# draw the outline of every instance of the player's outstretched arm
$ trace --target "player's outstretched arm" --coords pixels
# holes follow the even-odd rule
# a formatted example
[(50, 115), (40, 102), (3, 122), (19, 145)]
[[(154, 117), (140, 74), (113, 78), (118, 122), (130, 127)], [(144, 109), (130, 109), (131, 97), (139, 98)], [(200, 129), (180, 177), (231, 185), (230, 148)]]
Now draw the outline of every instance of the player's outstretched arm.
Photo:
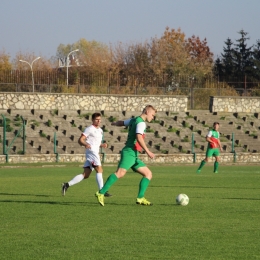
[(110, 124), (113, 126), (124, 126), (124, 121), (120, 120), (119, 121), (113, 122)]

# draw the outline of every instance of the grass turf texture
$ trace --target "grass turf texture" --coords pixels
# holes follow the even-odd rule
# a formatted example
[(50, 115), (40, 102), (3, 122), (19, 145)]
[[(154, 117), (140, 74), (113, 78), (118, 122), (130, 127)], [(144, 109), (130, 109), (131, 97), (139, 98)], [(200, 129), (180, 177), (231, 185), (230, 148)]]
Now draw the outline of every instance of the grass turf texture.
[[(60, 188), (61, 182), (67, 181), (82, 171), (80, 167), (48, 168), (18, 168), (12, 169), (0, 168), (0, 231), (1, 259), (182, 259), (260, 259), (259, 250), (260, 229), (259, 225), (260, 207), (259, 179), (260, 175), (259, 166), (221, 166), (218, 174), (212, 174), (213, 167), (205, 166), (200, 174), (195, 174), (197, 166), (180, 166), (151, 167), (153, 174), (153, 179), (146, 193), (146, 198), (154, 203), (153, 207), (136, 205), (135, 200), (140, 179), (140, 175), (129, 171), (125, 177), (117, 182), (110, 191), (114, 196), (105, 200), (105, 207), (101, 207), (93, 196), (97, 189), (94, 174), (88, 179), (70, 188), (67, 192), (65, 197), (61, 197)], [(184, 207), (175, 205), (175, 198), (180, 192), (188, 195), (190, 199), (189, 205)], [(104, 167), (105, 172), (104, 179), (115, 170), (115, 167)]]

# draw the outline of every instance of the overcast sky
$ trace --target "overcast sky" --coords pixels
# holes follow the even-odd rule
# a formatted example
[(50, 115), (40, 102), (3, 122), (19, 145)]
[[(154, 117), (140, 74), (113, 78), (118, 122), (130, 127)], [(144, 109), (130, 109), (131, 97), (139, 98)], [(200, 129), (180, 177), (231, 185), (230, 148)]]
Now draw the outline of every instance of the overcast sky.
[(208, 45), (216, 57), (223, 51), (224, 43), (228, 37), (233, 41), (239, 38), (238, 32), (242, 29), (247, 32), (250, 37), (249, 46), (253, 45), (260, 37), (260, 0), (0, 0), (0, 52), (4, 51), (13, 58), (19, 52), (30, 53), (47, 58), (55, 56), (58, 44), (72, 44), (83, 38), (90, 41), (94, 40), (108, 44), (113, 44), (118, 42), (129, 43), (142, 42), (156, 36), (160, 37), (163, 33), (166, 26), (176, 29), (180, 28), (185, 33), (186, 37), (199, 36), (201, 40), (207, 37)]

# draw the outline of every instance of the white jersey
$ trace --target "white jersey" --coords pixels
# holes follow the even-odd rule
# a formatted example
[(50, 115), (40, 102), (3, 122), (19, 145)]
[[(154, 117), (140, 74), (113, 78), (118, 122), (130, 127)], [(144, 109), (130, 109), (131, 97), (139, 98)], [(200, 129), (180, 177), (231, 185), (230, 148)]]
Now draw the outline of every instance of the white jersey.
[(90, 149), (86, 149), (86, 156), (93, 154), (98, 155), (99, 153), (100, 146), (102, 142), (103, 134), (103, 130), (100, 128), (96, 128), (96, 127), (92, 125), (88, 127), (87, 127), (82, 134), (86, 137), (86, 141), (91, 147)]

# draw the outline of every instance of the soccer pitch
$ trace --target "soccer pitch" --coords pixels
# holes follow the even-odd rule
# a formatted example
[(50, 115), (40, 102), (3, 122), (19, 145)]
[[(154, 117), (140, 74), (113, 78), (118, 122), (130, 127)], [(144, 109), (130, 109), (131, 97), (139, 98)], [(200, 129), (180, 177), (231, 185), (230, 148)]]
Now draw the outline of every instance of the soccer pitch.
[[(260, 170), (259, 166), (220, 166), (218, 174), (212, 174), (213, 166), (205, 166), (200, 174), (195, 174), (197, 166), (156, 166), (150, 167), (153, 172), (153, 178), (146, 193), (147, 199), (153, 202), (154, 206), (141, 206), (135, 204), (139, 182), (142, 176), (129, 171), (123, 179), (118, 180), (110, 190), (114, 197), (105, 199), (105, 206), (101, 207), (97, 202), (94, 194), (97, 190), (94, 171), (89, 179), (69, 188), (65, 197), (61, 196), (60, 187), (61, 183), (69, 180), (76, 175), (82, 172), (81, 167), (74, 166), (58, 167), (42, 167), (0, 168), (0, 240), (1, 250), (0, 259), (128, 259), (186, 259), (242, 259), (260, 259), (259, 247), (260, 235)], [(191, 200), (186, 207), (176, 205), (175, 198), (180, 192), (188, 195)], [(104, 180), (115, 170), (116, 166), (106, 167), (104, 169)]]

